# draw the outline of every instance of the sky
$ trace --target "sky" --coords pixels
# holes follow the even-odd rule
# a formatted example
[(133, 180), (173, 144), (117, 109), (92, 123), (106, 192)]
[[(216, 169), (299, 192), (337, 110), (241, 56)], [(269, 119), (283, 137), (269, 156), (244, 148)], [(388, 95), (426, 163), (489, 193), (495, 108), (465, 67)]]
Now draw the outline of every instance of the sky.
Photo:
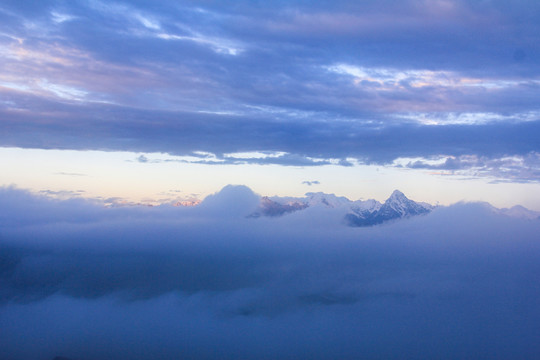
[(232, 2), (206, 1), (36, 1), (4, 0), (0, 6), (0, 184), (47, 194), (154, 204), (194, 198), (201, 199), (228, 184), (245, 184), (261, 195), (299, 196), (315, 190), (358, 199), (384, 200), (397, 188), (413, 199), (447, 205), (462, 201), (487, 201), (501, 208), (519, 204), (540, 211), (540, 41), (540, 4), (536, 1), (453, 1), (449, 0), (363, 1), (238, 1)]
[[(195, 1), (1, 0), (0, 9), (0, 357), (7, 360), (190, 359), (540, 359), (539, 219), (510, 217), (490, 206), (509, 207), (519, 204), (540, 212), (540, 1), (367, 0), (363, 1)], [(344, 222), (349, 208), (316, 205), (281, 216), (255, 216), (263, 196), (303, 196), (308, 192), (325, 192), (348, 198), (386, 200), (395, 188), (414, 200), (438, 205), (430, 213), (367, 227), (350, 227)], [(202, 201), (196, 206), (173, 206), (179, 201)]]

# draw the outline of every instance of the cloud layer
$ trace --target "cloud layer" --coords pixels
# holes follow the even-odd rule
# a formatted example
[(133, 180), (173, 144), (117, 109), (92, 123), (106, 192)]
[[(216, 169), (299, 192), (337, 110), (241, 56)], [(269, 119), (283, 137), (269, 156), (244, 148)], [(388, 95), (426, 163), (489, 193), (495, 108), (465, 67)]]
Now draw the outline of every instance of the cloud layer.
[(126, 358), (288, 358), (434, 358), (455, 359), (469, 356), (534, 358), (540, 351), (538, 345), (540, 309), (536, 300), (540, 293), (537, 283), (540, 222), (500, 217), (481, 204), (460, 204), (436, 210), (429, 215), (370, 228), (351, 228), (343, 225), (341, 211), (314, 207), (279, 218), (248, 218), (260, 199), (246, 187), (229, 186), (194, 208), (156, 207), (107, 208), (83, 200), (60, 201), (37, 197), (16, 189), (1, 189), (0, 236), (0, 318), (4, 335), (0, 339), (2, 351), (13, 359), (50, 358), (60, 355), (75, 359)]
[[(264, 4), (245, 1), (224, 5), (219, 2), (164, 1), (159, 4), (91, 1), (52, 2), (5, 1), (0, 9), (0, 43), (2, 66), (0, 73), (0, 145), (41, 148), (97, 149), (165, 152), (184, 156), (200, 150), (217, 154), (255, 151), (286, 152), (286, 157), (244, 160), (248, 162), (305, 165), (324, 165), (331, 159), (355, 158), (363, 162), (389, 163), (399, 157), (476, 156), (496, 160), (504, 156), (527, 156), (532, 152), (538, 153), (540, 65), (538, 3), (494, 1), (474, 3), (455, 0), (442, 1), (326, 2), (319, 3), (291, 2)], [(535, 172), (529, 180), (539, 180)]]

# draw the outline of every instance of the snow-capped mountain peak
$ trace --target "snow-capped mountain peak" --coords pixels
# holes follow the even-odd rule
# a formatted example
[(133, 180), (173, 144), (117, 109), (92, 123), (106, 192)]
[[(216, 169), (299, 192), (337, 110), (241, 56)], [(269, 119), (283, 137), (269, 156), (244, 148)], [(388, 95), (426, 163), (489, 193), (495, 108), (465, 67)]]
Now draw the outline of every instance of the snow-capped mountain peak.
[(368, 199), (370, 200), (358, 200), (353, 202), (351, 208), (353, 212), (358, 214), (363, 213), (371, 213), (375, 211), (378, 211), (382, 205), (381, 203), (373, 199)]
[(311, 192), (306, 194), (306, 198), (307, 196), (306, 203), (310, 206), (322, 206), (330, 208), (339, 208), (345, 206), (350, 206), (352, 202), (348, 199), (344, 197), (337, 196), (333, 194), (328, 194), (320, 192)]
[(381, 212), (382, 211), (389, 213), (393, 212), (397, 213), (401, 217), (421, 214), (429, 212), (425, 207), (409, 199), (399, 190), (395, 190), (389, 198), (385, 202), (381, 208)]
[(379, 224), (391, 220), (429, 213), (432, 209), (432, 207), (423, 205), (415, 202), (409, 199), (399, 190), (395, 190), (387, 200), (381, 205), (375, 208), (371, 211), (361, 211), (363, 212), (354, 211), (347, 215), (346, 219), (350, 225), (357, 226), (367, 226)]
[(390, 197), (389, 197), (387, 201), (391, 200), (392, 201), (404, 201), (409, 199), (401, 192), (402, 191), (396, 189), (396, 190), (393, 191)]
[(398, 190), (394, 190), (390, 197), (386, 200), (381, 209), (388, 210), (392, 210), (400, 214), (400, 217), (405, 216), (410, 213), (425, 212), (421, 210), (425, 209), (413, 201), (408, 199), (402, 192)]

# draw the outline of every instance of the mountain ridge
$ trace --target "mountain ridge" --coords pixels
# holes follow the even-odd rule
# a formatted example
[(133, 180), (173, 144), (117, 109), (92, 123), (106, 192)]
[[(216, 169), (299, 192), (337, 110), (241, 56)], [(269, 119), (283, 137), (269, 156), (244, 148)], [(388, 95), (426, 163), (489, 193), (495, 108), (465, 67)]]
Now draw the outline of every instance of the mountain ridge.
[(252, 217), (267, 216), (273, 217), (280, 216), (293, 212), (303, 210), (310, 207), (318, 207), (340, 209), (344, 209), (346, 212), (344, 219), (347, 225), (360, 227), (376, 225), (392, 220), (425, 214), (429, 213), (434, 207), (428, 204), (415, 202), (409, 199), (400, 190), (395, 190), (387, 200), (383, 203), (373, 199), (351, 201), (345, 197), (319, 192), (308, 192), (304, 198), (298, 198), (262, 197), (259, 208), (251, 215)]
[[(382, 203), (374, 199), (352, 201), (345, 197), (321, 192), (308, 192), (305, 197), (271, 197), (265, 196), (261, 198), (261, 202), (258, 208), (250, 217), (258, 217), (263, 216), (276, 217), (315, 207), (345, 210), (344, 220), (347, 225), (355, 227), (364, 227), (377, 225), (389, 222), (428, 214), (439, 206), (423, 202), (417, 202), (410, 199), (400, 190), (394, 190), (390, 196)], [(510, 217), (532, 220), (540, 220), (540, 212), (530, 210), (520, 205), (509, 208), (497, 208), (486, 202), (491, 212)]]

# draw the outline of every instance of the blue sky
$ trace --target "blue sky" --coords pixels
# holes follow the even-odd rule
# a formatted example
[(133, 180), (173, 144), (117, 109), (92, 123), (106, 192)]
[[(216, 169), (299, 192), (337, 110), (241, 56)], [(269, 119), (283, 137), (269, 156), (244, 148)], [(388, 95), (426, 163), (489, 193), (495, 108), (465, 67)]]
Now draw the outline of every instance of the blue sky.
[[(43, 191), (64, 191), (96, 197), (117, 196), (138, 201), (166, 199), (163, 193), (181, 190), (181, 197), (204, 196), (229, 183), (243, 183), (266, 195), (298, 195), (308, 191), (327, 191), (354, 198), (367, 197), (385, 198), (396, 187), (422, 201), (450, 203), (462, 200), (485, 200), (504, 207), (519, 203), (540, 210), (540, 110), (540, 4), (535, 1), (300, 1), (270, 2), (236, 1), (232, 3), (209, 1), (116, 2), (90, 1), (3, 1), (0, 7), (0, 121), (1, 184)], [(132, 179), (138, 179), (130, 192), (118, 190)], [(38, 158), (45, 166), (34, 165)]]

